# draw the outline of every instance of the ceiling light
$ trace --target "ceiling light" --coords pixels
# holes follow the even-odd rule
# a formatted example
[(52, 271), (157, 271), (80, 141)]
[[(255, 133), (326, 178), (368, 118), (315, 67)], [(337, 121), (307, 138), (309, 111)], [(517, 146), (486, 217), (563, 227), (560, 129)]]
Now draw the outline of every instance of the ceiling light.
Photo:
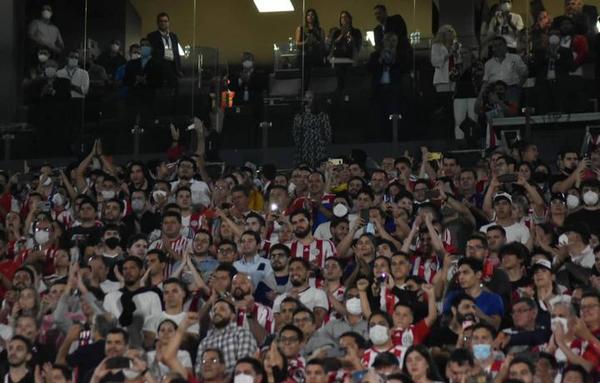
[(255, 5), (260, 13), (275, 12), (285, 12), (294, 11), (294, 7), (290, 0), (254, 0)]

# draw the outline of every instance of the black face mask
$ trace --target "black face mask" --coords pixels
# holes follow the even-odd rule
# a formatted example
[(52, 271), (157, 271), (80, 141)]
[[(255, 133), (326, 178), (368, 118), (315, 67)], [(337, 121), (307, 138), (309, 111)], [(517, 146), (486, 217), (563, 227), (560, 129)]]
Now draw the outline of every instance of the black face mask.
[(532, 175), (532, 179), (535, 183), (540, 184), (546, 183), (549, 175), (543, 172), (534, 172)]
[(111, 238), (107, 238), (104, 242), (107, 247), (112, 250), (113, 250), (120, 245), (120, 239), (117, 237), (109, 237)]

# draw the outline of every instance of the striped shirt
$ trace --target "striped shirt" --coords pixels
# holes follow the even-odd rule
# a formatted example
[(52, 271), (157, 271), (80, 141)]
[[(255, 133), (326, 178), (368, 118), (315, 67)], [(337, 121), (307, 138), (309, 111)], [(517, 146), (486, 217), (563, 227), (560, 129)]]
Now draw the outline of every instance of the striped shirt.
[(321, 270), (324, 269), (326, 259), (330, 257), (336, 257), (337, 255), (335, 245), (329, 240), (314, 239), (309, 245), (305, 245), (296, 240), (292, 241), (288, 246), (291, 250), (291, 256), (304, 259), (312, 264), (317, 265)]
[(398, 360), (400, 366), (398, 367), (402, 368), (404, 360), (404, 355), (408, 347), (399, 346), (401, 345), (397, 345), (387, 350), (377, 350), (374, 346), (366, 350), (363, 355), (362, 360), (362, 364), (364, 368), (371, 368), (376, 358), (380, 353), (387, 352), (394, 354)]
[[(191, 248), (192, 242), (190, 239), (182, 236), (178, 236), (175, 240), (169, 241), (170, 249), (181, 259), (183, 255), (187, 249)], [(172, 273), (173, 269), (173, 265), (176, 260), (169, 258), (165, 272), (165, 279)], [(164, 249), (164, 244), (162, 239), (158, 239), (149, 246), (149, 250), (156, 249)]]
[[(272, 334), (275, 328), (274, 325), (274, 316), (273, 312), (271, 308), (261, 304), (255, 302), (252, 312), (252, 317), (257, 321), (260, 326), (264, 328), (267, 334)], [(237, 326), (250, 330), (247, 316), (246, 315), (247, 313), (245, 309), (239, 309), (237, 315)]]

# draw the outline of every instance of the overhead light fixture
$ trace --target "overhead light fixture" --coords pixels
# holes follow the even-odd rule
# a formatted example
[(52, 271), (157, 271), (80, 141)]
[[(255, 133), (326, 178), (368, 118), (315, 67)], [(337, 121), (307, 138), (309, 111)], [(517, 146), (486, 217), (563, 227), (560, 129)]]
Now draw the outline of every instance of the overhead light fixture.
[(279, 12), (285, 12), (294, 11), (294, 7), (291, 0), (253, 0), (257, 8), (260, 13)]

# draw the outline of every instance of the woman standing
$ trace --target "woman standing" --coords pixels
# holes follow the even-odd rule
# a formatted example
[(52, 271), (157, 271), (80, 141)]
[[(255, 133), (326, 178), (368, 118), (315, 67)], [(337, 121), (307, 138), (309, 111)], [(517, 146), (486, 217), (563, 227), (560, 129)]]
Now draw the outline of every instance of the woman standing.
[(295, 38), (298, 49), (298, 53), (300, 57), (304, 81), (304, 89), (307, 89), (310, 81), (310, 75), (312, 67), (323, 65), (325, 46), (325, 35), (320, 25), (318, 16), (316, 10), (311, 8), (307, 10), (305, 15), (304, 26), (300, 26), (296, 29)]
[[(341, 11), (339, 18), (339, 28), (336, 29), (332, 36), (332, 55), (334, 59), (349, 59), (354, 60), (357, 56), (362, 44), (362, 36), (360, 31), (352, 26), (352, 15), (347, 11)], [(341, 92), (345, 87), (345, 79), (348, 68), (353, 64), (350, 63), (335, 63), (338, 84), (338, 88)]]
[(295, 116), (292, 130), (294, 142), (296, 149), (296, 163), (304, 163), (314, 168), (318, 166), (321, 160), (325, 159), (327, 155), (327, 146), (331, 141), (332, 134), (329, 116), (325, 113), (316, 111), (314, 99), (314, 94), (310, 91), (306, 91), (304, 101), (304, 110)]
[(452, 26), (448, 25), (442, 25), (438, 31), (431, 47), (431, 63), (435, 70), (433, 80), (433, 84), (435, 88), (437, 96), (436, 109), (445, 111), (444, 115), (452, 113), (452, 98), (455, 87), (455, 83), (450, 78), (450, 73), (454, 72), (456, 67), (461, 61), (461, 53), (460, 55), (461, 46), (456, 39), (456, 33)]

